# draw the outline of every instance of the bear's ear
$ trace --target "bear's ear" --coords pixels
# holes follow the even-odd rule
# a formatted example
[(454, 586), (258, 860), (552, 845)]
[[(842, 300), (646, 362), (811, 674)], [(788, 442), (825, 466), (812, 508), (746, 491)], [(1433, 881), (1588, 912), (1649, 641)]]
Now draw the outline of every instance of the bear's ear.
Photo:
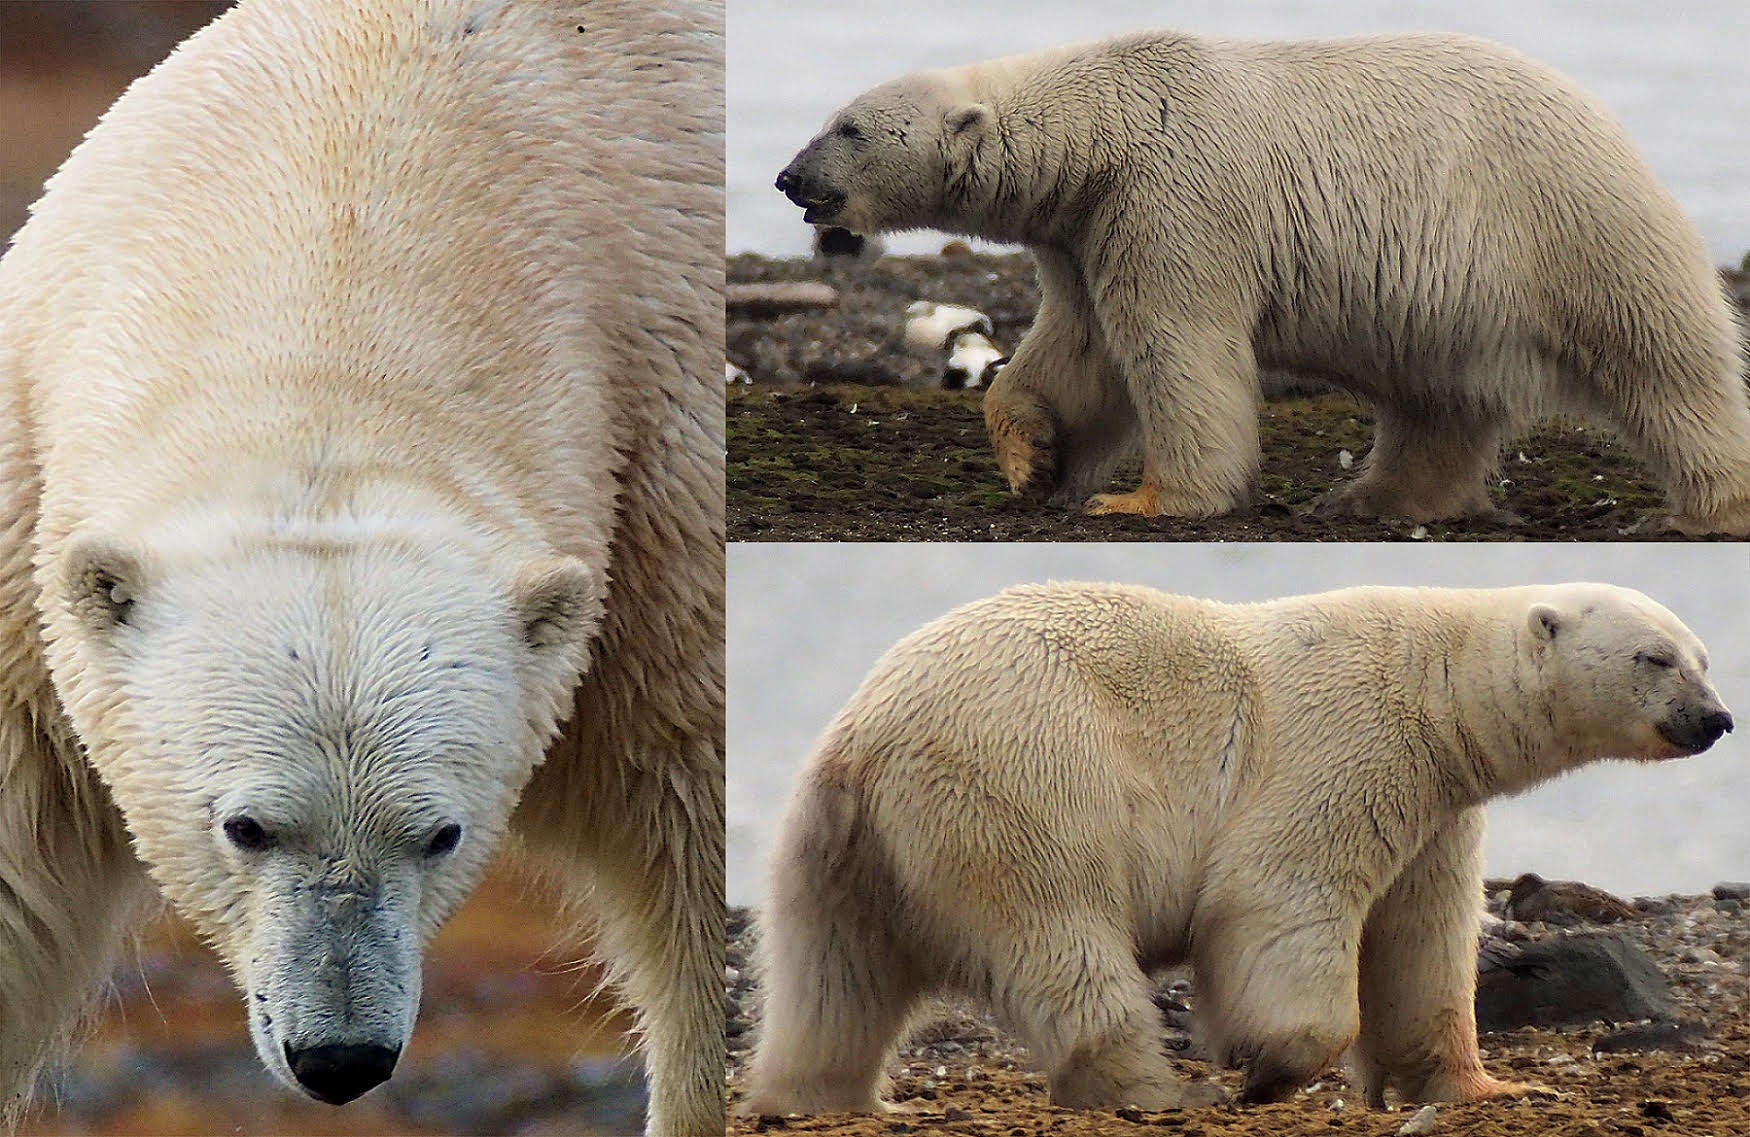
[(981, 104), (970, 104), (950, 110), (945, 119), (946, 134), (954, 142), (972, 141), (982, 135), (991, 117), (988, 108)]
[(522, 566), (512, 584), (512, 603), (525, 641), (531, 648), (540, 651), (580, 644), (598, 625), (604, 611), (603, 592), (597, 574), (580, 560), (569, 556), (532, 561)]
[(80, 623), (93, 632), (104, 633), (129, 622), (144, 575), (141, 559), (135, 552), (106, 538), (88, 537), (74, 540), (65, 560), (62, 579), (68, 608)]
[(1553, 641), (1567, 618), (1553, 606), (1543, 603), (1533, 604), (1527, 619), (1528, 627), (1535, 639), (1540, 642), (1548, 642)]

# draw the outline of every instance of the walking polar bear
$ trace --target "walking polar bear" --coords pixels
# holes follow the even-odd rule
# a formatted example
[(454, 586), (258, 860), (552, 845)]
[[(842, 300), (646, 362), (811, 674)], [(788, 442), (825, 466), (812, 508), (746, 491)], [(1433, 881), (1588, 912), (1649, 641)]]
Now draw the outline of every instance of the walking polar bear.
[(721, 394), (721, 6), (708, 0), (536, 2), (245, 0), (128, 92), (58, 174), (0, 267), (0, 646), (0, 1088), (15, 1119), (43, 1063), (102, 986), (156, 886), (221, 951), (242, 991), (259, 1057), (283, 1082), (338, 1104), (387, 1079), (414, 1025), (423, 942), (468, 893), (505, 835), (600, 918), (601, 943), (646, 1035), (653, 1133), (722, 1134), (723, 535)]
[(1504, 440), (1558, 409), (1597, 416), (1613, 427), (1666, 487), (1677, 529), (1750, 534), (1750, 415), (1734, 318), (1699, 235), (1605, 107), (1564, 76), (1498, 44), (1450, 34), (1263, 43), (1156, 31), (896, 79), (853, 99), (790, 163), (776, 183), (815, 222), (871, 233), (926, 227), (1029, 246), (1037, 262), (1041, 302), (1035, 322), (985, 397), (986, 420), (999, 464), (1015, 490), (1074, 505), (1102, 486), (1140, 441), (1144, 469), (1138, 490), (1088, 498), (1089, 512), (1202, 517), (1247, 507), (1259, 472), (1259, 367), (1315, 373), (1372, 406), (1377, 436), (1359, 477), (1322, 500), (1331, 513), (1427, 520), (1494, 513), (1484, 482)]
[(1604, 757), (1663, 760), (1704, 751), (1733, 725), (1708, 677), (1704, 645), (1669, 612), (1635, 591), (1591, 583), (1476, 591), (1369, 587), (1237, 607), (1120, 585), (1064, 584), (1014, 588), (940, 618), (890, 649), (826, 732), (782, 823), (763, 920), (764, 1027), (750, 1074), (749, 1110), (764, 1114), (878, 1109), (883, 1066), (921, 996), (951, 990), (987, 999), (1047, 1071), (1052, 1100), (1061, 1106), (1169, 1108), (1215, 1101), (1216, 1088), (1177, 1081), (1163, 1052), (1146, 972), (1184, 960), (1194, 965), (1200, 1024), (1220, 1060), (1245, 1066), (1245, 1101), (1281, 1100), (1350, 1048), (1366, 1098), (1379, 1107), (1389, 1086), (1413, 1100), (1477, 1100), (1519, 1089), (1489, 1076), (1478, 1057), (1473, 1012), (1484, 802)]

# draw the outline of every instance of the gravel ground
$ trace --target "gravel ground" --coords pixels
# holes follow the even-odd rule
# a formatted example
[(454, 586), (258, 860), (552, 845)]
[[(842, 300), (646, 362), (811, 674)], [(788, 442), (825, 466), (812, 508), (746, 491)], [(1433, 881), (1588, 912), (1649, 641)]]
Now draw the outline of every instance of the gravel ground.
[[(1481, 1036), (1484, 1060), (1494, 1075), (1536, 1082), (1551, 1090), (1515, 1100), (1436, 1108), (1432, 1134), (1480, 1137), (1742, 1137), (1750, 1132), (1750, 907), (1736, 900), (1677, 895), (1636, 900), (1633, 917), (1614, 926), (1649, 954), (1669, 982), (1680, 1020), (1698, 1028), (1684, 1049), (1642, 1052), (1593, 1048), (1625, 1024), (1597, 1024), (1559, 1029), (1529, 1028)], [(1394, 1135), (1417, 1111), (1403, 1105), (1381, 1113), (1366, 1109), (1341, 1071), (1332, 1070), (1284, 1104), (1253, 1107), (1224, 1106), (1192, 1111), (1068, 1111), (1049, 1106), (1043, 1077), (1031, 1068), (1026, 1051), (975, 1005), (937, 1000), (889, 1066), (898, 1113), (884, 1116), (825, 1115), (811, 1118), (733, 1118), (730, 1133), (794, 1132), (872, 1136), (912, 1133), (1071, 1137), (1164, 1131), (1177, 1137), (1253, 1137), (1313, 1134)], [(728, 1066), (732, 1110), (742, 1098), (746, 1056), (757, 1027), (757, 1001), (750, 965), (754, 933), (747, 909), (736, 909), (730, 917), (726, 996), (731, 1038)], [(1182, 973), (1163, 977), (1155, 997), (1163, 1009), (1162, 1044), (1178, 1056), (1198, 1052), (1188, 1027), (1196, 1006), (1195, 993)], [(1493, 921), (1495, 934), (1518, 940), (1586, 933), (1587, 928)], [(1215, 1078), (1230, 1090), (1238, 1090), (1239, 1075), (1181, 1056), (1175, 1062), (1188, 1078)], [(1490, 906), (1498, 917), (1505, 892), (1496, 892)]]

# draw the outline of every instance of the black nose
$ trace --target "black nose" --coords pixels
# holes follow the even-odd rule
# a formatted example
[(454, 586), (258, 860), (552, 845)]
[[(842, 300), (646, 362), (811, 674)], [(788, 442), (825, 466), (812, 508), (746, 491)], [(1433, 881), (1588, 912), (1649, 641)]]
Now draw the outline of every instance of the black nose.
[(779, 173), (775, 182), (775, 188), (787, 196), (796, 185), (797, 180), (787, 167)]
[(1700, 728), (1709, 745), (1716, 741), (1725, 734), (1733, 730), (1734, 720), (1729, 712), (1723, 709), (1711, 713), (1702, 720)]
[(295, 1049), (288, 1043), (285, 1052), (292, 1071), (300, 1084), (315, 1097), (330, 1104), (340, 1105), (351, 1101), (390, 1078), (400, 1050), (376, 1045), (332, 1044)]

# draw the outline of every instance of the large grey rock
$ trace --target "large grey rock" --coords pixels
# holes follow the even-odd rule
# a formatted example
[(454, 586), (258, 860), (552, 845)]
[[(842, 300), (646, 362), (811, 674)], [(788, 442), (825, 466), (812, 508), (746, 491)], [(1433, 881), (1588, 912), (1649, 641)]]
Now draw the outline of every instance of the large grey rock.
[(1515, 945), (1513, 953), (1484, 952), (1485, 963), (1479, 968), (1476, 1009), (1479, 1030), (1500, 1031), (1525, 1026), (1552, 1026), (1606, 1021), (1617, 1022), (1674, 1019), (1676, 1012), (1665, 977), (1645, 953), (1619, 933), (1603, 932), (1535, 940)]

